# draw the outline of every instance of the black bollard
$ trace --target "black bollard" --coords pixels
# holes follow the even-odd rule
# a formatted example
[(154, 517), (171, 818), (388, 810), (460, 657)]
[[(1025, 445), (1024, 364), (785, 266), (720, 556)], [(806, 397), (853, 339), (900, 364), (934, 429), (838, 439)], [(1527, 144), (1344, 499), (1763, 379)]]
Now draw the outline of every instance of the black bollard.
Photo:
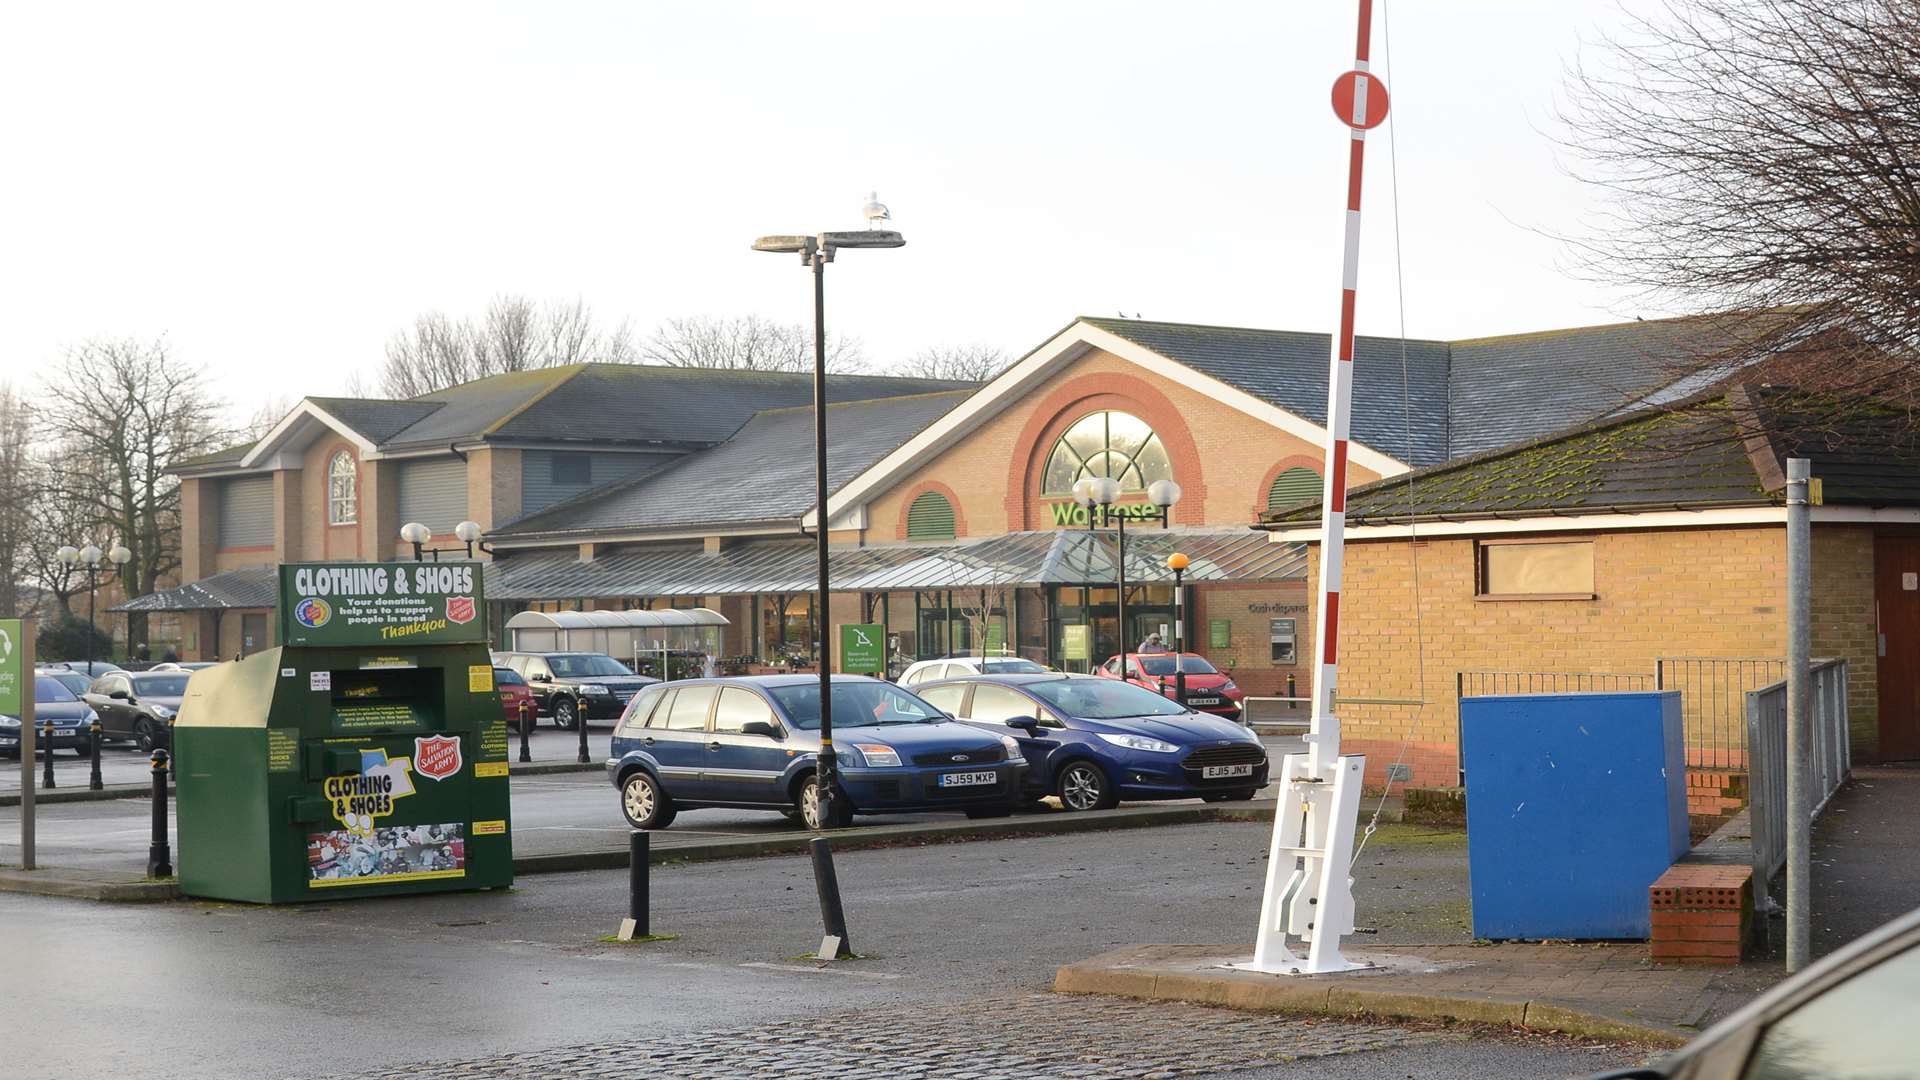
[(94, 790), (102, 790), (103, 786), (101, 770), (101, 726), (97, 716), (91, 721), (88, 735), (90, 764), (89, 789)]
[(587, 709), (584, 697), (576, 702), (575, 710), (579, 741), (577, 761), (581, 764), (586, 764), (590, 763), (588, 744), (587, 719)]
[(1290, 699), (1297, 697), (1296, 684), (1296, 676), (1293, 674), (1288, 674), (1286, 682), (1286, 694), (1289, 699), (1288, 706), (1289, 710), (1297, 709), (1297, 702)]
[(623, 939), (650, 937), (650, 836), (646, 831), (634, 830), (630, 836), (629, 916), (622, 928)]
[[(820, 959), (840, 959), (852, 956), (840, 894), (828, 839), (824, 837), (814, 837), (810, 842), (813, 868), (825, 932), (828, 939), (836, 939), (835, 954), (832, 958), (821, 954)], [(823, 940), (822, 953), (830, 946)]]
[(54, 768), (54, 737), (55, 727), (52, 720), (42, 722), (42, 751), (44, 755), (44, 763), (42, 785), (43, 789), (52, 789), (56, 787)]
[(173, 871), (167, 820), (167, 793), (169, 754), (165, 750), (157, 749), (152, 752), (152, 797), (153, 801), (152, 832), (147, 868), (148, 878), (161, 878), (173, 876)]
[(519, 723), (520, 735), (519, 756), (518, 760), (522, 763), (528, 763), (532, 761), (529, 739), (531, 731), (537, 719), (537, 713), (531, 708), (530, 703), (523, 701), (520, 707)]

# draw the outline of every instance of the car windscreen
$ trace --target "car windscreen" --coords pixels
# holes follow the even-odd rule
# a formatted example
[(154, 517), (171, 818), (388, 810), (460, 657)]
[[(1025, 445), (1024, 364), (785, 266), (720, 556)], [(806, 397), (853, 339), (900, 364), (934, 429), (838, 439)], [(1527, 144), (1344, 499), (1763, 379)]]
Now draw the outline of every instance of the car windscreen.
[(1005, 674), (1034, 674), (1045, 673), (1046, 669), (1041, 665), (1024, 659), (984, 660), (980, 668), (984, 673)]
[(74, 694), (59, 680), (53, 677), (43, 675), (36, 678), (35, 700), (39, 702), (66, 702), (76, 700)]
[(496, 685), (526, 685), (525, 680), (516, 672), (509, 668), (498, 668), (494, 669)]
[(632, 671), (623, 664), (609, 656), (594, 654), (572, 654), (568, 655), (554, 655), (547, 657), (548, 666), (555, 678), (570, 678), (633, 675)]
[(1177, 657), (1171, 653), (1164, 655), (1145, 655), (1138, 658), (1143, 672), (1149, 676), (1171, 676), (1181, 669), (1188, 674), (1214, 674), (1218, 672), (1205, 658), (1194, 656)]
[(64, 686), (73, 694), (77, 696), (86, 693), (92, 682), (85, 676), (78, 673), (55, 672), (43, 677), (52, 679)]
[(136, 693), (142, 696), (165, 698), (178, 698), (184, 695), (189, 676), (184, 674), (136, 676), (133, 681)]
[[(886, 683), (836, 683), (831, 686), (834, 723), (843, 726), (856, 726), (930, 722), (945, 719), (944, 714), (913, 694)], [(769, 691), (798, 727), (816, 731), (820, 723), (820, 695), (818, 684), (776, 686)]]
[(1076, 678), (1025, 684), (1022, 689), (1040, 699), (1055, 710), (1072, 717), (1097, 720), (1144, 716), (1183, 715), (1187, 710), (1168, 699), (1141, 687), (1111, 679)]

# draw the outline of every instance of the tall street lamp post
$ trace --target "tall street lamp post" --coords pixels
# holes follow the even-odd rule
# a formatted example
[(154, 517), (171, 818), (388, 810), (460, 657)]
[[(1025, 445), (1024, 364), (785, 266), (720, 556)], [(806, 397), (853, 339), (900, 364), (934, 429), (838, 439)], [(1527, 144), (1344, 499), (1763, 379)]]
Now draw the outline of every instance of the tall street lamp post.
[[(1121, 493), (1120, 482), (1109, 477), (1085, 477), (1073, 485), (1072, 496), (1087, 511), (1089, 532), (1096, 528), (1096, 517), (1101, 527), (1114, 526), (1117, 530), (1117, 614), (1119, 645), (1118, 651), (1123, 656), (1131, 651), (1126, 620), (1125, 514), (1115, 505)], [(1156, 518), (1163, 529), (1169, 525), (1171, 507), (1179, 501), (1182, 493), (1178, 484), (1170, 480), (1158, 480), (1149, 485), (1147, 490), (1149, 503), (1156, 508)]]
[[(85, 648), (86, 670), (90, 679), (94, 674), (92, 668), (94, 656), (93, 650), (96, 627), (96, 592), (97, 574), (103, 553), (97, 545), (89, 543), (83, 547), (63, 546), (56, 551), (56, 558), (69, 568), (78, 565), (84, 567), (87, 577), (89, 600), (88, 632)], [(123, 545), (116, 543), (104, 554), (117, 570), (131, 560), (131, 552)], [(128, 645), (130, 659), (134, 643), (129, 640)]]
[(815, 325), (814, 376), (815, 531), (817, 542), (817, 587), (813, 603), (816, 614), (820, 709), (820, 748), (817, 759), (816, 798), (817, 827), (829, 828), (833, 819), (833, 789), (837, 763), (832, 737), (831, 680), (829, 657), (832, 640), (832, 622), (828, 607), (829, 581), (826, 380), (826, 334), (824, 318), (824, 269), (840, 248), (899, 248), (906, 242), (899, 232), (869, 229), (854, 231), (828, 231), (812, 235), (777, 235), (758, 238), (751, 247), (757, 251), (801, 255), (802, 262), (813, 271)]

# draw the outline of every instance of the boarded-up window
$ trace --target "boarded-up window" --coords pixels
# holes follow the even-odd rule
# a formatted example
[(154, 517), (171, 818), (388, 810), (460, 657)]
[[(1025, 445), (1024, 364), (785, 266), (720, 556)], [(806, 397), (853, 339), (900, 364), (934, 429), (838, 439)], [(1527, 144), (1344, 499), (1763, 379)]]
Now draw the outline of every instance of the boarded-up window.
[(1309, 468), (1296, 466), (1286, 469), (1276, 476), (1267, 494), (1266, 505), (1268, 512), (1275, 512), (1301, 502), (1319, 498), (1322, 494), (1323, 485), (1320, 474)]
[(397, 470), (397, 510), (401, 522), (418, 522), (427, 526), (434, 535), (450, 535), (458, 523), (468, 516), (468, 495), (466, 462), (454, 456), (400, 461)]
[(1591, 597), (1595, 591), (1593, 543), (1584, 541), (1571, 542), (1482, 542), (1480, 546), (1480, 594), (1484, 596), (1522, 596), (1576, 598)]
[(927, 540), (952, 539), (956, 537), (956, 515), (951, 502), (943, 495), (937, 492), (929, 491), (918, 495), (909, 507), (907, 529), (907, 538), (911, 540)]
[(262, 547), (272, 545), (274, 541), (273, 511), (275, 507), (272, 476), (231, 477), (218, 481), (218, 499), (217, 544), (219, 548)]

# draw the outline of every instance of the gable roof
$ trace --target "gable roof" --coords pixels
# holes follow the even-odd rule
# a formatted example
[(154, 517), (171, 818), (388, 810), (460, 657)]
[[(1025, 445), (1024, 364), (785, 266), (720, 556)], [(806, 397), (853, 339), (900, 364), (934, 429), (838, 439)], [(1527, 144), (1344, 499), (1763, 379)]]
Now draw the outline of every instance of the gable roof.
[[(1348, 492), (1346, 516), (1350, 525), (1625, 512), (1783, 506), (1785, 461), (1790, 455), (1810, 458), (1813, 475), (1822, 479), (1824, 504), (1876, 507), (1920, 507), (1920, 435), (1901, 411), (1852, 403), (1815, 401), (1788, 388), (1739, 388), (1593, 423), (1562, 433), (1358, 487)], [(1264, 517), (1269, 527), (1293, 529), (1317, 522), (1321, 503), (1316, 497)]]
[[(809, 407), (761, 411), (720, 445), (692, 453), (650, 474), (594, 490), (489, 532), (495, 542), (614, 532), (676, 531), (694, 527), (795, 523), (814, 506), (813, 410)], [(842, 403), (829, 405), (828, 484), (833, 491), (952, 408), (965, 396), (964, 392), (948, 392)]]

